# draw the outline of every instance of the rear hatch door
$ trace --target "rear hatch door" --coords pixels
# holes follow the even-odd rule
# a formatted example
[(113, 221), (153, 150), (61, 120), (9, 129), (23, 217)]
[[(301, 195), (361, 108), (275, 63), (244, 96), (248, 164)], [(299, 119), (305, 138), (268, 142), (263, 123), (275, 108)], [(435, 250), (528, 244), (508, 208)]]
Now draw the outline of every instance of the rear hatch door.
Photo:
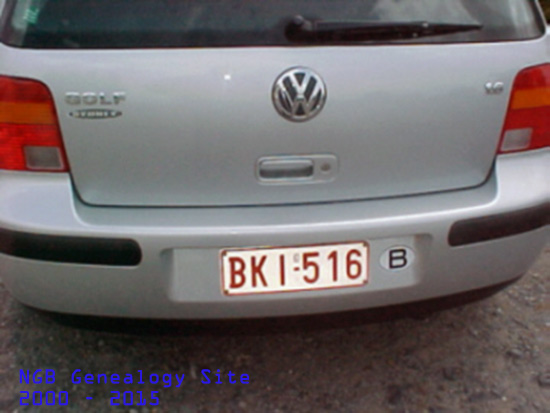
[[(144, 34), (142, 40), (110, 29), (111, 40), (93, 30), (94, 24), (105, 27), (106, 23), (83, 20), (83, 10), (71, 12), (46, 1), (26, 41), (21, 39), (21, 48), (3, 47), (4, 65), (17, 67), (18, 74), (44, 81), (53, 92), (76, 191), (85, 202), (96, 205), (145, 206), (194, 206), (280, 204), (345, 200), (398, 196), (471, 187), (483, 183), (492, 167), (514, 76), (522, 67), (535, 62), (545, 48), (533, 13), (525, 1), (522, 31), (513, 36), (534, 37), (534, 41), (480, 42), (481, 31), (386, 42), (369, 41), (323, 44), (293, 44), (279, 34), (253, 41), (248, 33), (235, 33), (234, 44), (223, 44), (225, 37), (202, 31), (207, 47), (200, 47), (201, 36), (179, 48), (170, 43), (160, 47), (170, 33)], [(325, 85), (325, 105), (313, 118), (301, 122), (280, 115), (274, 103), (273, 89), (280, 75), (296, 67), (313, 71)], [(375, 16), (391, 20), (442, 19), (449, 17), (401, 8), (396, 3), (385, 1), (364, 9), (365, 19), (372, 18), (378, 6), (386, 4)], [(307, 14), (308, 2), (284, 2), (283, 10), (272, 5), (253, 9), (262, 16), (279, 13), (290, 18), (299, 12)], [(133, 26), (132, 14), (100, 1), (99, 16), (114, 24)], [(190, 26), (207, 14), (208, 2), (194, 10), (173, 9), (176, 14), (184, 13)], [(488, 25), (471, 10), (462, 6), (453, 11), (464, 14), (453, 19)], [(337, 13), (328, 5), (324, 5), (330, 18), (349, 19), (352, 7)], [(203, 17), (203, 25), (227, 31), (226, 23)], [(35, 42), (55, 24), (59, 26), (42, 48)], [(278, 21), (269, 26), (271, 31), (285, 33)], [(80, 26), (80, 37), (68, 35), (75, 24)], [(67, 36), (56, 39), (64, 23)], [(16, 43), (17, 27), (7, 37)], [(253, 14), (249, 16), (234, 24), (246, 25)], [(166, 14), (174, 6), (166, 2)], [(235, 13), (227, 5), (223, 13)], [(494, 30), (483, 35), (496, 36)]]

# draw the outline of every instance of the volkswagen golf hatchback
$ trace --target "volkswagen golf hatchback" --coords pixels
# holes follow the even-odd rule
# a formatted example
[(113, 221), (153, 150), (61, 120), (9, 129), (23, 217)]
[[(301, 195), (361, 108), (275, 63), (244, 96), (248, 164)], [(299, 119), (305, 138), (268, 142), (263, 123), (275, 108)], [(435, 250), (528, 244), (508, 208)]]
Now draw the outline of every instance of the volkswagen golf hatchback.
[(531, 0), (258, 0), (0, 0), (0, 276), (15, 298), (28, 305), (51, 311), (111, 316), (162, 318), (231, 318), (313, 314), (402, 304), (506, 285), (526, 272), (548, 240), (550, 208), (550, 39), (539, 4)]

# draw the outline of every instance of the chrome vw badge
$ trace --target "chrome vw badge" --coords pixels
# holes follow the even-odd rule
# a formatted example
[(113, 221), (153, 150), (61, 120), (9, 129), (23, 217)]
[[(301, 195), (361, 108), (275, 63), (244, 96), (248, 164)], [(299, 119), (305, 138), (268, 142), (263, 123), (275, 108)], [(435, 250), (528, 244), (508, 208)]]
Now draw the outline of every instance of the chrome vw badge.
[(300, 67), (296, 67), (283, 72), (277, 79), (274, 84), (272, 92), (273, 103), (278, 113), (287, 120), (298, 122), (306, 121), (316, 116), (322, 109), (325, 103), (327, 96), (327, 92), (326, 87), (321, 77), (311, 69)]

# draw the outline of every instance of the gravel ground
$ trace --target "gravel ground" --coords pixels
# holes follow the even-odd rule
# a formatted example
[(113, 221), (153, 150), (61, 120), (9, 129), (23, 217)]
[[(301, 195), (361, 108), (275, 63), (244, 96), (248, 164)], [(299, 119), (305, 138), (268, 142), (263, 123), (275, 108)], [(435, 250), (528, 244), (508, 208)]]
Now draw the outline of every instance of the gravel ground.
[[(196, 323), (120, 322), (89, 320), (75, 328), (73, 318), (55, 317), (28, 309), (14, 302), (0, 283), (0, 412), (33, 411), (220, 412), (534, 412), (550, 412), (550, 248), (547, 249), (529, 274), (512, 287), (484, 301), (418, 319), (405, 318), (374, 323), (358, 316), (345, 316), (341, 323), (325, 322), (323, 318), (263, 322), (210, 324)], [(67, 407), (21, 408), (18, 393), (22, 391), (67, 391), (69, 398)], [(83, 374), (131, 374), (134, 384), (76, 384), (71, 382), (71, 374), (79, 368)], [(51, 369), (55, 370), (55, 383), (19, 384), (19, 370)], [(132, 391), (135, 405), (110, 407), (111, 391)], [(206, 384), (201, 382), (203, 369), (220, 370), (223, 382)], [(159, 406), (152, 406), (151, 391), (158, 391)], [(160, 385), (148, 383), (152, 374), (159, 374)], [(175, 374), (185, 374), (181, 386), (177, 387)], [(137, 406), (140, 391), (148, 406)], [(249, 375), (249, 383), (239, 383), (241, 373)], [(230, 369), (235, 375), (236, 384), (227, 382)], [(163, 387), (162, 380), (168, 381), (168, 373), (172, 381), (172, 387)], [(138, 384), (140, 369), (146, 382)]]

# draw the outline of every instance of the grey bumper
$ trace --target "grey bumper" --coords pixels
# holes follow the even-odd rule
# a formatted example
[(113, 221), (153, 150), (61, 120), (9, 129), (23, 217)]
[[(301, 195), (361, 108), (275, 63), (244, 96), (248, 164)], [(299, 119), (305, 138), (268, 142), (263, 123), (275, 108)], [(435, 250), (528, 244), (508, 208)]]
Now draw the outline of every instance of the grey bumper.
[[(549, 239), (548, 206), (550, 202), (550, 149), (499, 157), (492, 175), (484, 185), (466, 190), (391, 199), (291, 206), (232, 208), (106, 208), (86, 206), (75, 197), (69, 176), (3, 172), (0, 176), (0, 229), (2, 278), (14, 297), (27, 304), (49, 310), (74, 313), (136, 317), (205, 318), (257, 317), (341, 311), (405, 303), (453, 294), (506, 282), (526, 272)], [(351, 241), (366, 240), (371, 248), (370, 283), (360, 288), (299, 292), (257, 296), (225, 297), (220, 289), (219, 250), (225, 248), (263, 246), (284, 246)], [(519, 225), (517, 230), (466, 242), (452, 243), (452, 230), (469, 222), (471, 228), (490, 222), (526, 223), (524, 211), (535, 211), (536, 225)], [(127, 262), (86, 260), (94, 254), (86, 254), (86, 240), (104, 245), (95, 256), (113, 252), (108, 242), (125, 243), (126, 253), (136, 247), (140, 256)], [(414, 264), (401, 271), (386, 271), (378, 260), (387, 249), (397, 245), (411, 248), (415, 254)], [(25, 256), (31, 249), (25, 243), (28, 235), (54, 251), (54, 255)], [(13, 253), (14, 233), (24, 245), (20, 254)], [(71, 250), (81, 242), (81, 260), (71, 259)]]

